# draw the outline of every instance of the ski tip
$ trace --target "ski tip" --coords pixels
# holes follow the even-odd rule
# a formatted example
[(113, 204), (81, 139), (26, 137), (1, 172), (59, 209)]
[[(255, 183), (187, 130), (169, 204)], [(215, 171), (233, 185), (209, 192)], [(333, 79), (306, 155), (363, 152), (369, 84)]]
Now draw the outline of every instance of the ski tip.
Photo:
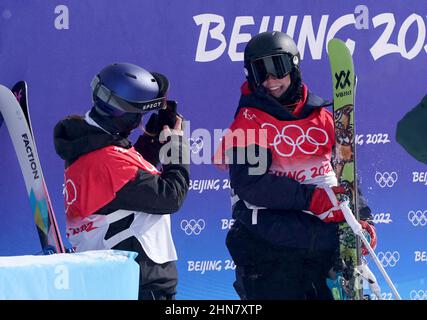
[(12, 92), (14, 88), (20, 88), (27, 87), (27, 85), (26, 81), (22, 80), (21, 80), (17, 82), (16, 82), (12, 88)]
[(22, 81), (19, 81), (13, 86), (11, 90), (20, 104), (22, 105), (22, 104), (26, 105), (27, 103), (28, 89), (27, 84), (25, 81), (21, 80)]
[(12, 88), (11, 90), (16, 96), (16, 93), (23, 94), (27, 95), (27, 83), (25, 81), (21, 80), (16, 83), (15, 84)]
[(16, 83), (11, 89), (4, 85), (0, 84), (0, 92), (4, 93), (7, 92), (15, 93), (20, 91), (26, 94), (27, 92), (27, 83), (24, 81), (20, 81)]
[(341, 50), (343, 49), (349, 52), (350, 52), (348, 47), (347, 47), (345, 42), (343, 40), (336, 38), (332, 38), (334, 39), (329, 40), (327, 45), (328, 51), (329, 52), (341, 49)]

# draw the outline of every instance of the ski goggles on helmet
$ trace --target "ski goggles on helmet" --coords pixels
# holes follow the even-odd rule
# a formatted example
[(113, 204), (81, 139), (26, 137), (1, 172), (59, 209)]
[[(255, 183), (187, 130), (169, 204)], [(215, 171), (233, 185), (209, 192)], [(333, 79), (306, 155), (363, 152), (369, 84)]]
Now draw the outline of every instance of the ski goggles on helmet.
[(260, 85), (267, 79), (269, 74), (273, 76), (278, 79), (282, 79), (292, 71), (292, 65), (289, 58), (288, 54), (278, 54), (276, 55), (266, 56), (252, 61), (250, 65), (251, 65), (253, 76), (256, 84)]
[(116, 109), (113, 115), (118, 116), (125, 113), (144, 113), (155, 110), (164, 109), (166, 106), (166, 90), (161, 90), (159, 94), (160, 97), (151, 100), (145, 101), (128, 101), (123, 99), (118, 96), (112, 91), (103, 85), (100, 80), (98, 76), (95, 76), (91, 83), (91, 88), (92, 88), (94, 97), (98, 98), (106, 104)]

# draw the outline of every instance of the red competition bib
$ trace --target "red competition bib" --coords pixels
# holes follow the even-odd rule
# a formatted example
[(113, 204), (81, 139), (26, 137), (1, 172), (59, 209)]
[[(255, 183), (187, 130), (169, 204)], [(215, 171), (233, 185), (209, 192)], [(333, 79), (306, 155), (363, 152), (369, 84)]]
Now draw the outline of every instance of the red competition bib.
[(87, 217), (112, 201), (115, 197), (117, 192), (127, 183), (135, 178), (137, 170), (140, 169), (152, 174), (159, 174), (159, 172), (152, 164), (147, 161), (133, 148), (127, 149), (115, 146), (108, 146), (82, 156), (69, 167), (65, 171), (64, 193), (66, 213), (67, 217)]
[(335, 176), (331, 164), (332, 148), (335, 143), (333, 118), (330, 112), (323, 108), (316, 108), (310, 116), (304, 119), (281, 121), (266, 113), (256, 108), (242, 108), (231, 125), (230, 130), (222, 139), (220, 148), (215, 156), (215, 163), (226, 160), (225, 151), (233, 147), (245, 147), (252, 144), (256, 144), (264, 148), (268, 148), (272, 153), (272, 163), (268, 173), (290, 177), (302, 183), (308, 183), (323, 184), (322, 180), (328, 176)]

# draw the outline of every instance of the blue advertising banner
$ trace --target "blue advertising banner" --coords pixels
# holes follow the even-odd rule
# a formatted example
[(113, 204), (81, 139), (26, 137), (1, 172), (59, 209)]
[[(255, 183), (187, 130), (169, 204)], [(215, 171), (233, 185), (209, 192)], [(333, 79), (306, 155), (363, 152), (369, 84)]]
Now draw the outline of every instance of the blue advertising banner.
[[(167, 75), (171, 84), (168, 98), (177, 100), (179, 110), (187, 120), (186, 133), (191, 146), (191, 188), (183, 208), (172, 216), (172, 230), (178, 253), (179, 285), (177, 299), (238, 299), (233, 287), (235, 266), (225, 246), (225, 237), (232, 224), (228, 174), (212, 165), (211, 159), (223, 133), (232, 121), (240, 95), (240, 86), (244, 82), (243, 61), (244, 46), (252, 36), (264, 31), (280, 30), (289, 34), (296, 42), (302, 58), (301, 67), (303, 80), (311, 90), (326, 99), (332, 100), (332, 85), (326, 48), (328, 40), (335, 37), (345, 41), (353, 56), (358, 82), (356, 102), (357, 158), (360, 186), (373, 213), (378, 234), (377, 255), (404, 299), (427, 299), (427, 167), (407, 154), (395, 139), (396, 124), (427, 92), (427, 2), (418, 0), (368, 0), (361, 2), (333, 0), (320, 2), (312, 0), (286, 1), (274, 0), (216, 1), (128, 0), (124, 1), (104, 0), (77, 1), (65, 0), (2, 0), (0, 4), (0, 84), (10, 87), (19, 80), (26, 80), (29, 86), (29, 104), (39, 156), (61, 231), (65, 235), (63, 187), (63, 161), (56, 155), (53, 144), (53, 126), (68, 114), (83, 114), (91, 108), (90, 82), (97, 72), (112, 62), (129, 62)], [(41, 251), (22, 175), (8, 132), (2, 124), (0, 128), (0, 255), (34, 254)], [(369, 263), (383, 290), (383, 298), (391, 299), (393, 295), (369, 257)]]

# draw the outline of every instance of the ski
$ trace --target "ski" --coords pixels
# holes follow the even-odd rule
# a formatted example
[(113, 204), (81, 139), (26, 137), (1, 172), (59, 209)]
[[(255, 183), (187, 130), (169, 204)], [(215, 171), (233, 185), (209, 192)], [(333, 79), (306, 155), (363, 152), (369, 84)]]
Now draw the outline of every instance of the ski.
[(35, 223), (43, 251), (45, 254), (65, 252), (64, 248), (47, 189), (34, 140), (27, 100), (27, 86), (24, 81), (20, 81), (13, 87), (12, 91), (0, 84), (0, 112), (8, 129), (20, 166), (24, 179)]
[[(396, 288), (394, 284), (385, 270), (377, 255), (376, 255), (371, 246), (370, 243), (366, 237), (361, 224), (357, 221), (355, 216), (351, 210), (349, 204), (349, 200), (347, 199), (342, 201), (339, 205), (347, 223), (350, 227), (355, 235), (359, 237), (368, 251), (370, 255), (392, 291), (397, 301), (402, 299)], [(367, 265), (363, 263), (357, 267), (356, 271), (360, 277), (366, 279), (369, 283), (371, 291), (375, 294), (378, 299), (381, 299), (381, 291), (374, 276), (367, 266)]]
[[(346, 190), (346, 197), (349, 203), (350, 209), (354, 213), (356, 220), (359, 220), (358, 214), (357, 197), (356, 160), (355, 127), (355, 99), (356, 79), (352, 57), (350, 52), (343, 41), (337, 39), (333, 39), (328, 42), (328, 53), (332, 75), (333, 91), (333, 111), (335, 130), (335, 150), (333, 158), (333, 163), (339, 184), (344, 186)], [(354, 233), (347, 223), (344, 222), (339, 224), (340, 254), (340, 260), (337, 267), (336, 282), (336, 287), (332, 289), (335, 299), (344, 300), (358, 300), (363, 298), (363, 287), (361, 277), (357, 276), (357, 270), (362, 265), (360, 240)], [(342, 201), (345, 199), (338, 199)]]

